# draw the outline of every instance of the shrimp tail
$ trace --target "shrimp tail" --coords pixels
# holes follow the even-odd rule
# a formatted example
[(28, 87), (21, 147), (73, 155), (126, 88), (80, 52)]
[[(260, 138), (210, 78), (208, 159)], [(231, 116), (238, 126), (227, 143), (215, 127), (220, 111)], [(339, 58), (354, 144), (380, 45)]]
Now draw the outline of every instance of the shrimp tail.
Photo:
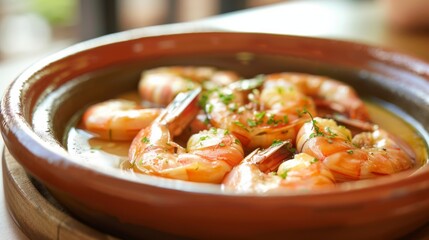
[(368, 112), (366, 108), (363, 104), (355, 104), (356, 106), (350, 105), (352, 106), (344, 106), (344, 105), (340, 103), (336, 103), (328, 100), (319, 98), (315, 98), (314, 100), (316, 105), (318, 108), (321, 116), (325, 117), (329, 117), (331, 115), (340, 115), (341, 113), (342, 118), (347, 119), (355, 120), (363, 122), (369, 121), (370, 117)]
[(337, 114), (333, 114), (335, 115), (331, 116), (334, 120), (348, 128), (352, 133), (352, 135), (355, 135), (362, 132), (369, 132), (378, 129), (378, 125), (371, 123), (373, 122), (364, 121), (362, 120), (349, 118), (343, 115)]
[(290, 159), (295, 151), (292, 147), (292, 144), (288, 141), (283, 141), (273, 145), (268, 148), (261, 150), (259, 148), (255, 150), (246, 157), (243, 161), (249, 163), (256, 164), (261, 171), (265, 173), (271, 172), (277, 169), (280, 164), (286, 159)]
[(197, 104), (198, 100), (198, 97), (201, 92), (201, 88), (197, 88), (187, 92), (182, 92), (177, 95), (174, 99), (164, 110), (157, 118), (155, 121), (162, 125), (166, 125), (169, 129), (173, 136), (180, 135), (186, 127), (195, 117), (198, 113), (198, 108)]

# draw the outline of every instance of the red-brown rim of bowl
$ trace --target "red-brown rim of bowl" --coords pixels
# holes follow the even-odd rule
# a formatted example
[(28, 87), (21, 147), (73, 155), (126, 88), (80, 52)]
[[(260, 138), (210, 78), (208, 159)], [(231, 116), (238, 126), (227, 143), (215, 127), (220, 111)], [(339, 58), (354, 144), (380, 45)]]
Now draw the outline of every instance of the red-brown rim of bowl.
[[(170, 34), (185, 34), (216, 33), (213, 29), (195, 28), (191, 25), (184, 28), (165, 28), (155, 27), (142, 30), (130, 31), (111, 35), (99, 38), (75, 45), (49, 57), (31, 66), (20, 75), (8, 89), (1, 104), (2, 116), (2, 132), (5, 143), (13, 155), (23, 164), (27, 171), (43, 181), (55, 185), (51, 180), (61, 178), (62, 172), (68, 172), (69, 181), (73, 181), (78, 185), (80, 184), (93, 187), (95, 189), (102, 185), (104, 190), (108, 195), (110, 191), (126, 194), (131, 198), (140, 196), (139, 189), (142, 185), (197, 194), (207, 194), (240, 197), (279, 197), (290, 196), (311, 197), (315, 195), (328, 195), (333, 196), (362, 191), (369, 191), (381, 194), (365, 194), (360, 197), (368, 200), (394, 190), (388, 189), (396, 189), (399, 195), (405, 188), (407, 192), (420, 191), (429, 187), (429, 166), (424, 166), (414, 173), (405, 172), (372, 181), (368, 185), (367, 181), (345, 184), (328, 191), (283, 193), (278, 195), (256, 195), (238, 194), (225, 192), (209, 184), (192, 183), (150, 176), (124, 176), (115, 171), (96, 171), (78, 163), (57, 143), (52, 144), (48, 143), (37, 135), (24, 117), (28, 114), (28, 108), (23, 104), (22, 91), (26, 85), (31, 84), (27, 79), (34, 79), (35, 75), (51, 64), (55, 62), (81, 52), (111, 44), (129, 41), (145, 37), (155, 37)], [(381, 50), (386, 54), (394, 54), (398, 57), (389, 60), (392, 65), (402, 67), (429, 79), (429, 64), (415, 58), (386, 49), (375, 48)], [(258, 34), (264, 36), (282, 36), (290, 38), (313, 39), (333, 44), (339, 43), (371, 50), (372, 47), (356, 43), (333, 40), (258, 33), (217, 32), (221, 34)], [(48, 169), (55, 165), (55, 171), (46, 171), (41, 174), (40, 169)], [(387, 61), (380, 56), (374, 55), (373, 57), (380, 60)]]

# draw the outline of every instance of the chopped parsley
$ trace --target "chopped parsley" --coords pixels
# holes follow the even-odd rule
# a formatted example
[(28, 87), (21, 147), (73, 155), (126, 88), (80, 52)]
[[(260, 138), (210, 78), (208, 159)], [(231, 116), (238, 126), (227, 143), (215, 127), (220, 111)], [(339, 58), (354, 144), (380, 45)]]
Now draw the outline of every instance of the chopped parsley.
[(310, 137), (311, 138), (315, 137), (324, 136), (324, 133), (320, 131), (320, 129), (318, 125), (317, 126), (317, 121), (312, 118), (311, 122), (312, 124), (312, 128), (314, 131), (315, 132), (311, 134)]
[(333, 132), (332, 131), (330, 128), (331, 127), (325, 127), (325, 130), (330, 134), (326, 137), (331, 138), (333, 138), (338, 136), (339, 135)]
[(233, 123), (233, 124), (238, 126), (242, 128), (247, 131), (249, 131), (244, 124), (238, 121), (235, 121), (231, 123)]
[(273, 125), (276, 126), (280, 123), (282, 123), (282, 120), (276, 120), (274, 117), (274, 115), (270, 115), (267, 121), (268, 126), (269, 125)]
[(143, 143), (147, 143), (145, 144), (149, 143), (149, 139), (147, 137), (143, 137), (145, 138), (142, 138), (141, 142)]
[(205, 107), (205, 109), (207, 113), (211, 113), (213, 110), (214, 106), (211, 104), (206, 104)]
[(209, 136), (202, 136), (198, 139), (201, 141), (203, 141), (209, 138)]
[(203, 122), (205, 125), (208, 125), (210, 122), (209, 118), (206, 117)]
[(281, 145), (283, 142), (282, 140), (277, 139), (273, 140), (273, 143), (271, 145), (271, 147), (273, 147)]
[(217, 134), (218, 130), (218, 129), (213, 127), (211, 129), (210, 127), (210, 131), (214, 134)]
[(262, 121), (265, 115), (265, 111), (260, 111), (262, 112), (258, 112), (254, 114), (256, 120), (258, 121)]
[(289, 152), (294, 153), (296, 153), (296, 148), (294, 148), (292, 144), (289, 142), (286, 144), (286, 148)]
[(252, 119), (247, 119), (247, 122), (248, 126), (252, 127), (256, 127), (258, 125), (256, 121)]
[(265, 113), (263, 110), (262, 112), (258, 112), (254, 113), (254, 118), (252, 119), (247, 119), (247, 123), (249, 127), (255, 127), (263, 123), (263, 119), (265, 115)]
[(198, 102), (198, 104), (201, 108), (205, 109), (205, 107), (207, 104), (209, 97), (207, 93), (203, 93), (200, 98)]
[(324, 136), (324, 133), (320, 131), (320, 129), (318, 125), (316, 119), (315, 121), (311, 113), (305, 109), (302, 112), (302, 114), (308, 114), (310, 116), (311, 120), (310, 122), (312, 123), (312, 128), (314, 131), (315, 132), (311, 133), (309, 137), (311, 138)]
[(288, 169), (286, 170), (280, 174), (277, 175), (284, 179), (286, 179), (287, 175), (288, 177), (288, 172), (291, 170)]
[(231, 103), (234, 98), (234, 95), (232, 94), (228, 94), (220, 93), (219, 96), (220, 100), (226, 105), (230, 103)]
[(284, 115), (283, 117), (283, 121), (286, 125), (289, 121), (288, 116), (286, 115)]

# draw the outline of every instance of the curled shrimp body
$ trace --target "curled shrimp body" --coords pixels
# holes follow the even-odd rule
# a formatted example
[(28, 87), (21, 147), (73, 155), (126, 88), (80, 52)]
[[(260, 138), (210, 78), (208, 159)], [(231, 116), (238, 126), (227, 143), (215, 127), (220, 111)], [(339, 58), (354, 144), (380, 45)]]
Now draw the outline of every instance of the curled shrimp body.
[(408, 149), (406, 145), (393, 137), (383, 130), (375, 128), (372, 132), (365, 132), (358, 134), (353, 137), (348, 129), (342, 126), (338, 126), (334, 120), (318, 118), (312, 119), (314, 120), (303, 125), (298, 134), (297, 141), (297, 147), (300, 151), (308, 154), (322, 161), (325, 166), (334, 174), (336, 180), (340, 182), (345, 181), (373, 178), (379, 176), (392, 174), (412, 168), (414, 166), (415, 158), (414, 153)]
[[(192, 96), (192, 101), (185, 102), (182, 100), (176, 101), (177, 97), (181, 97), (184, 93), (180, 93), (176, 98), (167, 108), (163, 114), (148, 127), (140, 131), (133, 141), (130, 148), (129, 157), (133, 170), (140, 173), (170, 178), (197, 182), (220, 183), (226, 174), (237, 164), (243, 159), (243, 150), (238, 139), (227, 131), (222, 129), (213, 128), (209, 130), (205, 130), (190, 137), (186, 149), (174, 142), (172, 138), (173, 132), (178, 133), (177, 129), (183, 130), (186, 125), (193, 119), (198, 112), (198, 108), (196, 104), (195, 105), (197, 94)], [(176, 109), (187, 104), (187, 106), (184, 111)], [(187, 111), (193, 114), (183, 114)]]
[[(245, 91), (239, 91), (229, 88), (224, 88), (212, 92), (205, 105), (205, 109), (208, 114), (211, 124), (216, 127), (227, 129), (240, 139), (246, 151), (253, 151), (256, 147), (267, 148), (276, 140), (289, 140), (294, 141), (297, 132), (302, 124), (309, 119), (307, 115), (301, 114), (305, 110), (310, 111), (314, 113), (315, 109), (312, 100), (304, 95), (296, 91), (288, 86), (288, 88), (282, 87), (277, 87), (273, 88), (269, 87), (263, 88), (260, 93), (258, 89), (249, 94)], [(245, 82), (246, 80), (240, 81)]]
[(297, 190), (301, 190), (320, 189), (335, 186), (334, 178), (330, 171), (320, 162), (316, 161), (314, 157), (304, 153), (296, 154), (293, 159), (289, 159), (292, 153), (291, 151), (284, 151), (284, 147), (289, 145), (273, 146), (264, 150), (256, 150), (245, 158), (244, 160), (229, 173), (223, 182), (224, 190), (242, 193), (264, 193)]
[(175, 141), (181, 145), (186, 145), (188, 141), (191, 136), (205, 130), (208, 130), (213, 127), (211, 125), (209, 122), (205, 112), (201, 109), (198, 114), (184, 130), (180, 135), (175, 138)]
[(188, 91), (202, 86), (205, 89), (211, 89), (215, 87), (226, 85), (240, 79), (240, 77), (235, 73), (231, 71), (224, 71), (211, 67), (198, 67), (175, 66), (171, 67), (162, 67), (149, 70), (143, 72), (138, 87), (140, 95), (144, 100), (161, 105), (167, 105), (180, 92)]
[(161, 110), (156, 108), (144, 109), (132, 101), (119, 99), (115, 99), (93, 105), (86, 110), (82, 119), (83, 128), (95, 134), (101, 139), (110, 140), (129, 141), (133, 139), (141, 129), (150, 125), (153, 120), (158, 116)]
[(350, 86), (339, 81), (325, 77), (300, 73), (276, 73), (276, 74), (265, 75), (265, 82), (263, 86), (273, 88), (283, 86), (287, 87), (291, 85), (295, 86), (300, 92), (312, 98), (320, 111), (319, 116), (325, 114), (327, 109), (329, 113), (333, 111), (344, 115), (348, 118), (364, 121), (369, 121), (369, 115), (363, 101), (358, 96), (354, 89)]

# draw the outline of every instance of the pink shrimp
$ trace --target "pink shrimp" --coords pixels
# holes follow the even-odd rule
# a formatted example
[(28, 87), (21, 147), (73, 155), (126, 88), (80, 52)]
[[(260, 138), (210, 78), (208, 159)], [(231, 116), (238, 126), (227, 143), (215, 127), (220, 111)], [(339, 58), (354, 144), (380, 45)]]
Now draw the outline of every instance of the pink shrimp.
[[(263, 88), (261, 93), (258, 89), (249, 93), (248, 89), (244, 90), (234, 87), (238, 84), (233, 84), (233, 88), (230, 87), (212, 91), (209, 96), (205, 105), (205, 109), (212, 125), (216, 127), (227, 129), (232, 133), (239, 138), (247, 152), (252, 152), (256, 147), (267, 148), (276, 140), (289, 140), (293, 141), (300, 127), (309, 117), (301, 113), (305, 110), (315, 113), (315, 108), (311, 99), (292, 88), (276, 88), (267, 87)], [(244, 80), (239, 82), (247, 86), (247, 82), (252, 80)]]
[(211, 67), (171, 66), (173, 67), (162, 67), (148, 70), (143, 72), (143, 73), (138, 86), (141, 97), (146, 101), (161, 105), (166, 105), (180, 92), (192, 90), (198, 87), (202, 87), (205, 89), (210, 89), (221, 86), (224, 86), (240, 79), (240, 77), (235, 73), (231, 71), (224, 71)]
[(303, 153), (295, 155), (293, 159), (289, 159), (293, 153), (288, 142), (283, 142), (272, 146), (262, 151), (258, 149), (250, 154), (237, 166), (228, 174), (223, 182), (223, 188), (227, 191), (231, 191), (241, 193), (265, 193), (298, 190), (304, 190), (325, 189), (335, 186), (334, 178), (330, 171), (320, 162), (312, 156)]
[(161, 109), (155, 108), (144, 109), (135, 103), (136, 102), (120, 99), (116, 99), (114, 100), (110, 100), (93, 105), (86, 110), (82, 118), (82, 122), (83, 128), (95, 134), (100, 138), (106, 140), (131, 141), (141, 129), (150, 125), (156, 118), (161, 111)]
[(285, 88), (292, 86), (302, 93), (310, 97), (314, 100), (318, 110), (318, 116), (332, 115), (331, 112), (334, 112), (345, 115), (348, 119), (355, 119), (363, 121), (370, 121), (369, 115), (364, 103), (352, 87), (342, 82), (326, 77), (300, 73), (276, 73), (276, 74), (265, 75), (265, 80), (264, 87), (270, 86), (270, 88), (282, 87)]
[[(214, 126), (228, 129), (239, 137), (248, 152), (258, 147), (266, 148), (275, 140), (287, 140), (294, 141), (298, 131), (302, 124), (310, 118), (302, 112), (307, 112), (313, 115), (317, 115), (319, 111), (326, 115), (326, 107), (332, 112), (339, 113), (345, 116), (346, 120), (369, 121), (369, 116), (363, 102), (349, 85), (326, 77), (295, 73), (278, 73), (259, 77), (263, 82), (262, 87), (250, 95), (240, 93), (231, 88), (213, 91), (206, 105), (206, 111), (209, 115), (210, 121)], [(230, 84), (235, 86), (239, 82)]]
[(220, 183), (226, 174), (237, 164), (243, 159), (244, 153), (239, 140), (226, 130), (214, 128), (202, 131), (190, 137), (186, 149), (182, 147), (173, 141), (172, 135), (178, 135), (195, 116), (198, 112), (198, 108), (196, 104), (197, 97), (200, 90), (194, 90), (188, 93), (180, 93), (159, 117), (148, 127), (140, 131), (133, 141), (129, 151), (129, 157), (132, 168), (135, 172), (169, 178), (198, 182)]
[(306, 153), (322, 161), (325, 166), (332, 171), (337, 181), (343, 181), (373, 178), (379, 176), (392, 174), (410, 169), (415, 165), (415, 156), (413, 151), (409, 150), (408, 146), (385, 131), (376, 127), (372, 132), (364, 132), (356, 135), (352, 138), (351, 132), (346, 128), (342, 126), (338, 126), (334, 120), (324, 119), (316, 117), (311, 121), (303, 125), (298, 134), (297, 139), (297, 147), (299, 151)]

